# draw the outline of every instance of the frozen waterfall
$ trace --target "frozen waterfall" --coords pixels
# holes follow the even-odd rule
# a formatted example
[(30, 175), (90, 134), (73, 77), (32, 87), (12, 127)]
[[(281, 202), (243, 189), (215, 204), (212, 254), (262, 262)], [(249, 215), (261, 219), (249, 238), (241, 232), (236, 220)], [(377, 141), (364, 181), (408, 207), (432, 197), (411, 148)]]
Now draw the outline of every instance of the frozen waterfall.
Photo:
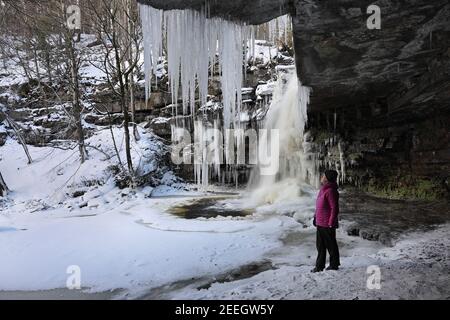
[[(287, 39), (289, 33), (292, 29), (290, 15), (285, 15), (273, 20), (263, 26), (252, 26), (207, 16), (207, 8), (201, 11), (189, 10), (174, 10), (164, 11), (145, 5), (140, 5), (140, 10), (144, 39), (144, 66), (146, 81), (146, 97), (150, 97), (152, 76), (156, 74), (159, 59), (163, 54), (167, 57), (169, 82), (172, 99), (172, 105), (176, 106), (180, 96), (182, 103), (183, 114), (193, 116), (194, 125), (193, 158), (194, 175), (199, 185), (207, 186), (211, 176), (224, 180), (233, 180), (237, 183), (237, 167), (242, 164), (241, 154), (246, 147), (245, 140), (246, 134), (241, 127), (242, 88), (244, 72), (248, 57), (254, 57), (256, 34), (263, 30), (265, 37), (273, 43), (278, 39)], [(275, 141), (280, 150), (280, 155), (272, 159), (276, 162), (277, 170), (271, 175), (262, 174), (263, 169), (261, 157), (255, 162), (256, 166), (251, 176), (251, 184), (265, 200), (270, 201), (270, 195), (264, 195), (268, 189), (264, 189), (264, 185), (270, 184), (273, 190), (275, 184), (292, 178), (312, 181), (314, 168), (306, 159), (303, 137), (304, 130), (307, 119), (306, 109), (309, 101), (309, 89), (301, 85), (293, 68), (280, 68), (276, 89), (263, 126), (257, 131), (264, 134), (250, 144), (248, 149), (254, 148), (260, 157), (267, 149), (267, 140), (271, 146)], [(208, 80), (216, 73), (220, 75), (223, 111), (223, 126), (217, 118), (213, 125), (195, 118), (196, 104), (203, 106), (207, 104), (208, 90)], [(173, 141), (179, 139), (176, 135), (177, 129), (172, 127)]]

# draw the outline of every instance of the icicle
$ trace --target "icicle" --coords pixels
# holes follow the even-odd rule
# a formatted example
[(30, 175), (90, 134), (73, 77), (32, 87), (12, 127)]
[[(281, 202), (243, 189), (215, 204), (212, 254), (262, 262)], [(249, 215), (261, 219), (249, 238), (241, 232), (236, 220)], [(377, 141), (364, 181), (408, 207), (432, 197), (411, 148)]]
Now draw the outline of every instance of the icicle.
[(223, 138), (220, 131), (220, 128), (218, 119), (214, 120), (214, 138), (213, 136), (214, 142), (214, 161), (215, 172), (218, 179), (219, 181), (220, 179), (220, 166), (222, 162), (222, 155), (223, 149), (222, 151), (221, 147), (223, 144)]
[(288, 38), (287, 36), (289, 31), (292, 24), (291, 18), (288, 14), (279, 17), (268, 22), (267, 24), (268, 36), (268, 40), (274, 44), (278, 41), (282, 40), (286, 43)]
[(341, 142), (340, 141), (338, 142), (339, 158), (340, 162), (339, 179), (340, 184), (342, 184), (345, 182), (346, 176), (345, 163), (344, 154), (341, 146)]
[(162, 32), (161, 28), (163, 24), (163, 11), (151, 8), (151, 7), (139, 4), (139, 7), (143, 30), (143, 39), (145, 51), (144, 52), (145, 91), (147, 100), (149, 99), (151, 92), (151, 85), (152, 73), (156, 78), (159, 60), (162, 55)]

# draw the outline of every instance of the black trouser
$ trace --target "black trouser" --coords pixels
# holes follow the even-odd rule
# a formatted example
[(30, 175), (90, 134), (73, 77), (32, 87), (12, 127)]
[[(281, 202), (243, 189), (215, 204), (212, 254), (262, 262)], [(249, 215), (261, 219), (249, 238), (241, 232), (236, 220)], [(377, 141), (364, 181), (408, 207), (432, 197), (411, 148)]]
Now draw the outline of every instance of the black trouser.
[(328, 250), (330, 257), (330, 268), (337, 268), (340, 264), (339, 252), (337, 243), (336, 238), (336, 228), (328, 228), (317, 226), (317, 236), (316, 243), (318, 254), (316, 262), (316, 268), (322, 271), (325, 267), (326, 259), (326, 251)]

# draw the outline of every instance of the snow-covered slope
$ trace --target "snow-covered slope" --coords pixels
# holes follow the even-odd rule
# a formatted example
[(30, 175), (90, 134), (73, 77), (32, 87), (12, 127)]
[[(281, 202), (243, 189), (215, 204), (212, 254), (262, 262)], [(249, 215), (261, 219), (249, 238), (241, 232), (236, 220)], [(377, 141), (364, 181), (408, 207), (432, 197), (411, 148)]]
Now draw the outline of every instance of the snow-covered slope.
[[(0, 148), (0, 170), (11, 192), (8, 198), (17, 206), (21, 202), (25, 203), (39, 202), (46, 206), (56, 206), (60, 203), (70, 201), (75, 192), (85, 192), (96, 189), (104, 185), (114, 184), (112, 170), (107, 170), (112, 166), (119, 165), (109, 129), (103, 129), (95, 132), (93, 136), (86, 140), (87, 150), (89, 154), (87, 161), (81, 165), (79, 157), (79, 152), (76, 144), (57, 144), (59, 148), (49, 147), (38, 147), (28, 146), (33, 162), (28, 165), (24, 152), (16, 140), (8, 139), (5, 145)], [(150, 173), (154, 173), (155, 177), (162, 177), (167, 174), (165, 178), (168, 182), (171, 174), (162, 160), (166, 148), (160, 140), (150, 132), (140, 129), (141, 140), (137, 141), (132, 138), (132, 157), (135, 171), (141, 176)], [(119, 128), (112, 128), (122, 164), (126, 165), (123, 130)], [(72, 205), (76, 205), (78, 201), (74, 200)]]

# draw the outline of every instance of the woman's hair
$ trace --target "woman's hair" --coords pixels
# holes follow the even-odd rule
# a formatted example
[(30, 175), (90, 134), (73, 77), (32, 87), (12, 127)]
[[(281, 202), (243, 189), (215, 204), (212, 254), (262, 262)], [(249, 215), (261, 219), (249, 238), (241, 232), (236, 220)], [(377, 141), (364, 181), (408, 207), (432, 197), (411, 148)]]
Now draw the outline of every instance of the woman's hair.
[(326, 177), (329, 182), (336, 182), (338, 174), (336, 170), (326, 170), (324, 173)]

